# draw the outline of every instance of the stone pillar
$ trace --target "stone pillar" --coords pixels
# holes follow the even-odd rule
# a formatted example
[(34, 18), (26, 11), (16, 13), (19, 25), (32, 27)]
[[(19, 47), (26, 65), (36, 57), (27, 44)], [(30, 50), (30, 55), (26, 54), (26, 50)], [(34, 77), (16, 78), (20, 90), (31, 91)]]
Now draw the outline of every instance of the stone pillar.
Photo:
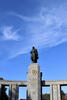
[(53, 87), (54, 86), (50, 85), (50, 100), (53, 100)]
[(59, 83), (58, 86), (58, 100), (61, 100), (61, 89)]
[(41, 100), (42, 100), (42, 71), (40, 74), (41, 86)]
[(19, 88), (17, 85), (13, 84), (14, 85), (10, 85), (9, 88), (9, 100), (18, 100)]
[(1, 83), (0, 85), (0, 100), (1, 98)]
[(13, 86), (9, 85), (9, 100), (11, 100), (12, 94), (12, 87)]
[(61, 100), (60, 93), (60, 85), (56, 84), (54, 84), (50, 86), (51, 91), (50, 96), (50, 100)]
[(54, 85), (53, 86), (53, 100), (58, 100), (58, 88), (56, 84)]
[(20, 99), (19, 98), (19, 87), (20, 86), (16, 85), (16, 100)]
[(27, 82), (28, 80), (27, 89), (27, 100), (41, 100), (41, 86), (40, 73), (40, 68), (38, 64), (39, 63), (31, 63), (28, 70), (28, 78)]

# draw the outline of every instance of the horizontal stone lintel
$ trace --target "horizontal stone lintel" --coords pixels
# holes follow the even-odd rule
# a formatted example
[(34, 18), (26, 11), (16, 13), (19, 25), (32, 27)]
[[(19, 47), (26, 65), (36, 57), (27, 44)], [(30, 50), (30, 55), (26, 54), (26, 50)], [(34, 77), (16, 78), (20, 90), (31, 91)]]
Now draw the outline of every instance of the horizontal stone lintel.
[[(0, 80), (0, 84), (8, 86), (14, 84), (19, 86), (23, 86), (26, 87), (28, 83), (27, 81), (22, 81), (10, 80)], [(67, 80), (42, 80), (42, 86), (49, 86), (55, 84), (63, 85), (67, 85)]]
[(3, 85), (9, 86), (10, 85), (14, 84), (19, 86), (23, 86), (26, 87), (27, 85), (27, 81), (22, 81), (10, 80), (0, 80), (0, 84)]
[(43, 80), (42, 82), (42, 86), (49, 86), (55, 84), (56, 84), (59, 85), (57, 84), (62, 85), (67, 85), (67, 80)]

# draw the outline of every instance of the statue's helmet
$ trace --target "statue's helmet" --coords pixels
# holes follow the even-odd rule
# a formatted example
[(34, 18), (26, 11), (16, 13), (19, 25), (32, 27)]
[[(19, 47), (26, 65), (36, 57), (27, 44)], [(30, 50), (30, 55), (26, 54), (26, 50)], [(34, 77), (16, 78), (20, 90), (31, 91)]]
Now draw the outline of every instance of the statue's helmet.
[(35, 49), (34, 45), (32, 48), (33, 49)]

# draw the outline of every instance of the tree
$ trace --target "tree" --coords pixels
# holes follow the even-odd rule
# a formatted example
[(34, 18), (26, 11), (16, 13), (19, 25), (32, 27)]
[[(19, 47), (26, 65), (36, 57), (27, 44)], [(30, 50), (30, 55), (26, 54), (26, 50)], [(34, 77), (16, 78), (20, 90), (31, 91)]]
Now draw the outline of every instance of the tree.
[[(2, 85), (1, 90), (0, 100), (8, 100), (8, 97), (6, 93), (6, 89), (4, 85)], [(0, 78), (0, 80), (3, 80), (3, 78)]]
[(6, 89), (4, 85), (2, 85), (1, 92), (1, 100), (8, 100), (8, 97), (6, 93)]
[(64, 94), (63, 90), (61, 90), (61, 100), (65, 100), (65, 92)]
[(42, 96), (42, 100), (50, 100), (50, 94), (43, 94)]

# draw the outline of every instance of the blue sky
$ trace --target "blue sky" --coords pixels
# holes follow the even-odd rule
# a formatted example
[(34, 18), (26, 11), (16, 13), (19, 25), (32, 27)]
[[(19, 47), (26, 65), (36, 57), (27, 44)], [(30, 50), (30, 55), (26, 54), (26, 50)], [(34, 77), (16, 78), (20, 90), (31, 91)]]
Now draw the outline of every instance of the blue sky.
[(43, 72), (43, 79), (46, 80), (62, 80), (67, 79), (67, 1), (65, 0), (10, 0), (0, 0), (0, 77), (3, 77), (4, 79), (11, 80), (27, 80), (27, 76), (28, 68), (31, 62), (30, 57), (30, 52), (33, 45), (38, 49), (39, 54), (39, 58), (38, 62), (40, 66), (41, 72)]

